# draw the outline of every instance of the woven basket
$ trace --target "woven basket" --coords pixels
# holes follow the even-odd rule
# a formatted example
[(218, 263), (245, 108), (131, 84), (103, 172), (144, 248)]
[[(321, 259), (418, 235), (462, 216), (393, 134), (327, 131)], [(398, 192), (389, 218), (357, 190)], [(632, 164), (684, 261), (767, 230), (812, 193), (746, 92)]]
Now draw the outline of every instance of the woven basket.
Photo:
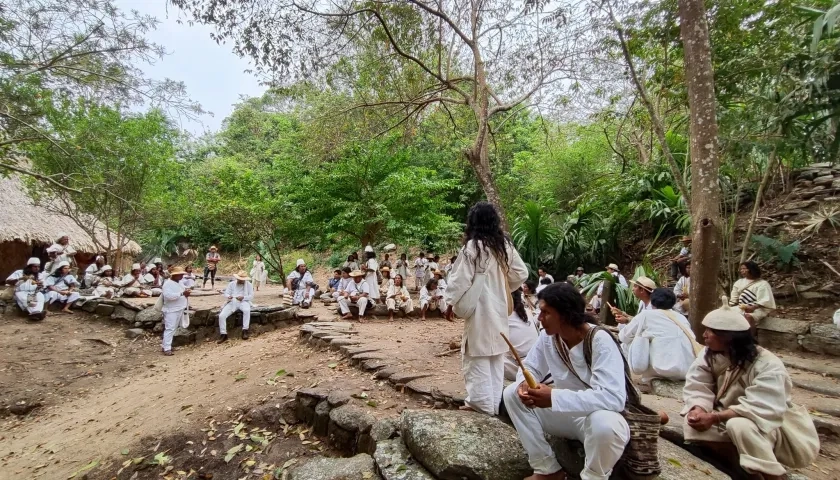
[(627, 408), (622, 414), (630, 427), (630, 439), (622, 458), (624, 469), (634, 476), (644, 477), (658, 475), (661, 471), (658, 454), (658, 442), (660, 427), (660, 417), (658, 413), (642, 405)]

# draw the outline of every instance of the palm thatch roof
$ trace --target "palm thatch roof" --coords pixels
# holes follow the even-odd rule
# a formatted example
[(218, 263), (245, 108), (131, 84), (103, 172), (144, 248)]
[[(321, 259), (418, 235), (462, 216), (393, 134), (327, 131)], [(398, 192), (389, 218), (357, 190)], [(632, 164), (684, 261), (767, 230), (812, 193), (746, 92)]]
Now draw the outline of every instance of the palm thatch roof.
[[(15, 241), (20, 241), (29, 244), (53, 244), (62, 233), (69, 235), (72, 244), (77, 251), (90, 254), (98, 253), (102, 250), (86, 231), (67, 216), (35, 203), (28, 193), (25, 185), (17, 174), (5, 178), (0, 175), (0, 243)], [(107, 230), (103, 224), (96, 222), (96, 235), (100, 245), (108, 245)], [(123, 249), (124, 253), (135, 255), (142, 251), (140, 245), (130, 240)]]

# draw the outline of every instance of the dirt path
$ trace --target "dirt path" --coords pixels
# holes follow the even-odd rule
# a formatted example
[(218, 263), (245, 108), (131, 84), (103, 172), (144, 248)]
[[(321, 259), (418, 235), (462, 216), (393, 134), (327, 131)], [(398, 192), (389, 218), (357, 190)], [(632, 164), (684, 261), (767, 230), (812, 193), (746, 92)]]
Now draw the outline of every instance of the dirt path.
[[(359, 371), (339, 364), (337, 355), (313, 351), (297, 342), (297, 328), (279, 330), (246, 341), (233, 341), (222, 346), (211, 343), (180, 349), (171, 357), (160, 356), (157, 338), (133, 342), (121, 337), (123, 330), (79, 314), (73, 316), (52, 317), (44, 324), (25, 324), (17, 317), (0, 317), (0, 326), (13, 333), (0, 338), (0, 360), (4, 361), (0, 375), (0, 397), (42, 399), (45, 405), (24, 418), (8, 416), (0, 427), (0, 479), (41, 478), (65, 478), (92, 462), (99, 462), (102, 469), (118, 460), (123, 449), (136, 449), (143, 438), (178, 434), (192, 435), (212, 419), (221, 422), (239, 410), (265, 401), (290, 397), (296, 389), (316, 385), (356, 392), (367, 390), (368, 397), (378, 402), (379, 410), (391, 408), (394, 413), (403, 405), (418, 405), (412, 399), (378, 383)], [(82, 339), (95, 336), (111, 343), (113, 347)], [(286, 372), (285, 376), (274, 378), (280, 369)], [(69, 359), (85, 363), (65, 364)], [(88, 371), (86, 377), (72, 378)]]

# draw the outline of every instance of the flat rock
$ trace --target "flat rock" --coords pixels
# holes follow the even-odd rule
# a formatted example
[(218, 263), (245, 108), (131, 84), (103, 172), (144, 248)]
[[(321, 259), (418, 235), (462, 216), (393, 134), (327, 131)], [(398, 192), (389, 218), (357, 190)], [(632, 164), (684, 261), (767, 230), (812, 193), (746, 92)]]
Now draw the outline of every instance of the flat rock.
[(373, 352), (379, 351), (379, 348), (375, 347), (365, 346), (356, 347), (352, 346), (348, 346), (346, 349), (342, 349), (342, 353), (348, 356), (353, 356), (357, 354)]
[(319, 400), (323, 400), (329, 398), (329, 392), (321, 389), (311, 388), (305, 388), (297, 391), (296, 396), (299, 397), (308, 397), (313, 398)]
[(398, 367), (386, 367), (376, 372), (375, 377), (377, 379), (387, 379), (394, 374), (398, 373)]
[(338, 426), (345, 430), (354, 432), (365, 433), (369, 432), (376, 420), (373, 416), (365, 410), (352, 405), (344, 405), (330, 411), (330, 420)]
[(434, 480), (434, 478), (421, 464), (411, 457), (411, 455), (407, 448), (399, 438), (392, 440), (387, 440), (378, 442), (373, 457), (379, 472), (384, 480)]
[(352, 399), (351, 395), (347, 392), (341, 391), (333, 391), (328, 394), (327, 400), (329, 405), (334, 408), (342, 406), (348, 404)]
[(840, 356), (840, 340), (827, 336), (821, 336), (814, 333), (802, 336), (799, 340), (799, 344), (804, 350), (812, 352), (836, 356)]
[(840, 385), (833, 381), (828, 379), (822, 380), (814, 380), (806, 378), (798, 378), (794, 376), (792, 380), (793, 385), (800, 388), (825, 395), (831, 396), (836, 398), (840, 398)]
[(125, 308), (138, 312), (142, 310), (142, 309), (139, 305), (135, 304), (123, 299), (119, 299), (119, 304)]
[(813, 359), (797, 357), (790, 355), (778, 355), (786, 366), (840, 379), (840, 367), (834, 359)]
[(145, 335), (145, 330), (144, 330), (140, 328), (133, 328), (131, 329), (126, 329), (125, 334), (126, 338), (133, 339)]
[(651, 390), (654, 395), (671, 398), (679, 400), (683, 400), (683, 390), (685, 382), (679, 382), (658, 378), (656, 378), (651, 381)]
[(493, 417), (478, 413), (447, 410), (404, 410), (401, 416), (401, 436), (413, 457), (419, 460), (428, 471), (437, 478), (444, 480), (478, 479), (489, 480), (507, 480), (524, 478), (532, 473), (524, 450), (514, 429)]
[(392, 375), (388, 378), (389, 382), (395, 384), (406, 384), (411, 381), (419, 379), (434, 376), (428, 373), (414, 372), (400, 372)]
[(196, 341), (196, 332), (191, 330), (178, 327), (175, 332), (173, 337), (173, 341), (172, 346), (177, 347), (194, 344)]
[(372, 359), (366, 360), (361, 362), (361, 366), (364, 370), (371, 371), (375, 371), (385, 367), (389, 365), (389, 362), (383, 359)]
[(807, 334), (811, 326), (809, 322), (797, 320), (791, 320), (775, 317), (769, 317), (764, 319), (763, 319), (757, 327), (758, 330), (766, 330), (775, 332), (786, 333), (797, 335), (802, 335)]
[(137, 311), (127, 308), (120, 304), (114, 308), (111, 318), (117, 320), (122, 320), (128, 322), (134, 322), (137, 315)]
[(363, 453), (350, 458), (328, 458), (324, 457), (316, 458), (292, 470), (288, 476), (288, 480), (366, 480), (381, 479), (377, 472), (373, 458), (369, 455)]
[(356, 364), (361, 364), (361, 362), (368, 360), (385, 360), (381, 353), (373, 352), (355, 354), (350, 357), (352, 361), (351, 363)]
[(157, 311), (153, 308), (146, 308), (138, 313), (135, 318), (135, 321), (146, 323), (152, 322), (155, 323), (162, 321), (162, 313)]
[(94, 313), (99, 316), (111, 316), (115, 310), (115, 306), (110, 304), (105, 304), (100, 302), (100, 304), (95, 308)]

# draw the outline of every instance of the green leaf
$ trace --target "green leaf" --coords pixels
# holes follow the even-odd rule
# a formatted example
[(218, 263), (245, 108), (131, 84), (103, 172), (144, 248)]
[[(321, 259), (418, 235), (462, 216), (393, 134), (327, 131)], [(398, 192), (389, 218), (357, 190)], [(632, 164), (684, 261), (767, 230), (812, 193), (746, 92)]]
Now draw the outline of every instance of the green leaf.
[(375, 408), (379, 405), (378, 404), (377, 402), (373, 400), (369, 400), (367, 403), (368, 406)]
[(126, 448), (127, 449), (122, 449), (121, 451), (121, 455), (128, 455), (130, 451)]
[(284, 369), (280, 369), (275, 373), (275, 377), (285, 376), (286, 375), (286, 371)]
[(225, 463), (229, 463), (236, 455), (236, 454), (243, 450), (244, 446), (244, 444), (238, 444), (228, 450), (224, 458)]
[(237, 374), (235, 377), (235, 381), (239, 381), (244, 380), (247, 378), (247, 375), (243, 373), (241, 374)]
[(668, 462), (677, 467), (682, 467), (682, 464), (677, 460), (673, 458), (668, 458)]
[(88, 464), (84, 466), (69, 476), (68, 479), (72, 479), (75, 478), (81, 474), (90, 470), (99, 465), (99, 461), (97, 460), (93, 460)]
[(328, 367), (332, 369), (336, 368), (338, 364), (336, 363), (331, 363), (327, 365)]

